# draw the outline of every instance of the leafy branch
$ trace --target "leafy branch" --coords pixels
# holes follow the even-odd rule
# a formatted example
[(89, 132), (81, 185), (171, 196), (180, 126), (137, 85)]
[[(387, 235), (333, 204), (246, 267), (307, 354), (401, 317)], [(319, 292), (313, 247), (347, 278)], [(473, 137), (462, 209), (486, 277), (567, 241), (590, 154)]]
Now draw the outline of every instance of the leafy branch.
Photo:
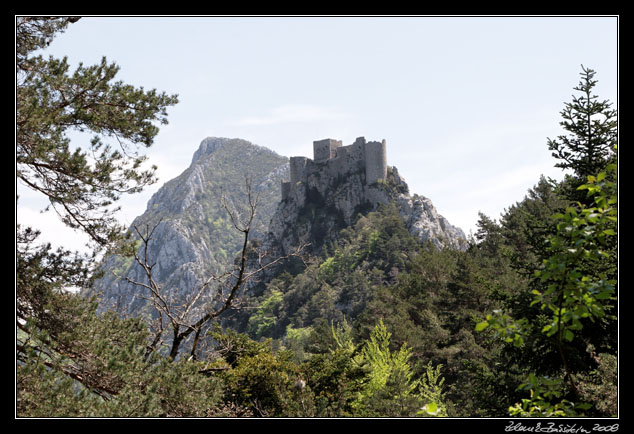
[[(564, 343), (573, 341), (575, 334), (583, 328), (582, 320), (596, 321), (605, 317), (609, 308), (609, 303), (614, 300), (616, 280), (609, 279), (602, 273), (588, 273), (583, 271), (609, 256), (606, 250), (609, 237), (616, 236), (617, 210), (616, 181), (616, 164), (607, 164), (606, 170), (587, 178), (587, 183), (580, 186), (577, 190), (586, 191), (594, 206), (588, 207), (580, 203), (552, 216), (557, 222), (556, 233), (548, 239), (547, 252), (550, 256), (543, 260), (542, 269), (534, 271), (545, 289), (531, 291), (534, 297), (529, 306), (538, 306), (541, 311), (550, 312), (549, 321), (540, 331), (555, 341), (569, 387), (575, 396), (579, 396), (578, 386), (568, 362)], [(515, 319), (506, 313), (495, 311), (475, 326), (478, 333), (489, 327), (495, 331), (495, 335), (519, 347), (524, 344), (523, 331), (529, 323), (526, 318)], [(535, 388), (531, 388), (531, 402), (542, 402), (534, 408), (543, 408), (543, 404), (547, 398), (560, 396), (553, 393), (537, 393)], [(514, 407), (512, 414), (529, 413), (525, 403), (519, 407)], [(544, 380), (538, 389), (545, 385), (550, 389), (554, 389), (554, 383)], [(552, 415), (562, 415), (562, 409), (557, 409)], [(535, 380), (527, 384), (537, 384)]]

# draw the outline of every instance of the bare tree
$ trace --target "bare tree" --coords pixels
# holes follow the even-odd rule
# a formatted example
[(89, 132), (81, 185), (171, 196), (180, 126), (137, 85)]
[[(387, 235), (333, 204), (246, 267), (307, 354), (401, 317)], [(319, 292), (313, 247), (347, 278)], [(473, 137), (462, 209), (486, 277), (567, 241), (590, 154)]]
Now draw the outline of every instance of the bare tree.
[[(173, 361), (179, 353), (182, 343), (193, 334), (193, 340), (190, 356), (195, 358), (201, 332), (206, 324), (216, 319), (229, 308), (239, 308), (241, 298), (253, 278), (291, 256), (300, 256), (308, 244), (301, 244), (289, 254), (271, 259), (266, 252), (256, 251), (257, 259), (249, 255), (249, 236), (256, 213), (259, 194), (253, 194), (250, 182), (247, 178), (246, 191), (248, 200), (247, 215), (242, 218), (236, 209), (229, 206), (224, 195), (220, 198), (222, 205), (230, 217), (234, 228), (243, 234), (241, 251), (235, 263), (221, 274), (211, 274), (200, 287), (192, 291), (193, 296), (183, 303), (173, 303), (169, 296), (153, 276), (153, 268), (155, 264), (151, 263), (148, 252), (148, 247), (154, 233), (160, 222), (150, 229), (148, 224), (142, 232), (135, 224), (134, 229), (142, 241), (143, 249), (135, 252), (135, 260), (143, 269), (147, 278), (147, 283), (135, 281), (126, 277), (127, 282), (149, 289), (151, 295), (150, 300), (158, 315), (153, 326), (153, 338), (147, 352), (148, 356), (156, 350), (167, 327), (172, 331), (171, 347), (169, 356)], [(203, 309), (193, 309), (200, 301)]]

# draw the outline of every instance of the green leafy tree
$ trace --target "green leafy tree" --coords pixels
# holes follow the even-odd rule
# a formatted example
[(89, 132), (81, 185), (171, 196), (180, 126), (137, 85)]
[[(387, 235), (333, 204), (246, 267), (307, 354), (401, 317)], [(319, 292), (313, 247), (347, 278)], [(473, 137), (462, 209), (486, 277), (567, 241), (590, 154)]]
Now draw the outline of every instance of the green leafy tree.
[[(594, 207), (586, 207), (580, 204), (580, 209), (568, 208), (565, 212), (553, 216), (558, 222), (556, 235), (550, 238), (550, 256), (544, 260), (543, 269), (536, 272), (546, 288), (542, 291), (534, 290), (535, 298), (533, 304), (539, 305), (541, 309), (551, 312), (551, 321), (543, 327), (543, 332), (547, 335), (555, 338), (568, 381), (575, 395), (579, 394), (572, 372), (567, 360), (564, 344), (573, 340), (575, 336), (583, 327), (582, 321), (587, 319), (595, 321), (604, 319), (610, 307), (610, 301), (614, 299), (616, 281), (603, 274), (598, 275), (583, 272), (587, 267), (583, 262), (591, 264), (602, 262), (611, 256), (603, 250), (607, 244), (607, 239), (616, 235), (613, 225), (617, 219), (617, 208), (616, 185), (606, 179), (606, 172), (600, 172), (597, 177), (589, 176), (588, 183), (579, 187), (580, 190), (588, 190), (588, 195), (594, 199)], [(616, 165), (610, 164), (608, 170), (616, 171)]]
[[(564, 392), (564, 383), (561, 379), (545, 376), (539, 377), (531, 373), (528, 380), (519, 388), (530, 390), (531, 398), (509, 408), (512, 415), (529, 416), (579, 416), (590, 407), (587, 403), (583, 403), (575, 368), (570, 361), (571, 355), (575, 356), (573, 341), (580, 336), (587, 322), (611, 322), (617, 318), (612, 314), (616, 291), (616, 281), (607, 274), (600, 271), (605, 269), (604, 262), (611, 262), (613, 258), (607, 251), (610, 245), (610, 239), (616, 236), (617, 210), (616, 183), (610, 180), (615, 178), (616, 164), (607, 164), (606, 170), (587, 178), (587, 183), (578, 187), (580, 191), (586, 190), (593, 206), (577, 203), (577, 207), (569, 207), (562, 213), (556, 213), (551, 217), (556, 223), (556, 231), (548, 240), (547, 254), (540, 269), (534, 271), (541, 283), (541, 289), (533, 289), (531, 306), (537, 306), (544, 317), (541, 333), (550, 339), (557, 349), (568, 392)], [(529, 321), (525, 318), (513, 318), (504, 312), (495, 312), (477, 325), (476, 330), (481, 331), (490, 326), (501, 336), (518, 347), (523, 347)], [(611, 177), (605, 172), (613, 172)]]
[(590, 406), (587, 404), (577, 404), (565, 398), (565, 387), (562, 387), (562, 378), (538, 377), (534, 374), (530, 374), (526, 382), (519, 386), (520, 390), (530, 390), (530, 398), (522, 399), (521, 404), (517, 403), (509, 408), (509, 415), (517, 417), (572, 417), (583, 416), (582, 411), (587, 410)]
[[(604, 273), (589, 271), (604, 268), (601, 263), (612, 259), (605, 249), (609, 244), (608, 240), (616, 235), (614, 228), (617, 221), (617, 207), (616, 184), (608, 180), (607, 172), (601, 172), (596, 176), (588, 176), (588, 183), (580, 186), (578, 190), (587, 190), (595, 206), (587, 207), (580, 203), (552, 216), (556, 223), (556, 233), (549, 238), (549, 246), (541, 268), (534, 273), (541, 281), (541, 290), (533, 289), (531, 306), (537, 306), (543, 317), (541, 333), (551, 340), (557, 351), (566, 383), (555, 377), (529, 375), (529, 380), (519, 388), (531, 391), (531, 398), (510, 408), (511, 415), (532, 416), (577, 416), (590, 407), (583, 403), (575, 368), (571, 363), (571, 356), (576, 356), (573, 344), (575, 337), (579, 338), (588, 322), (612, 322), (617, 318), (612, 314), (617, 282)], [(489, 315), (475, 327), (478, 332), (490, 327), (499, 335), (517, 347), (523, 347), (530, 321), (525, 318), (514, 318), (506, 313), (499, 311)], [(609, 164), (606, 169), (610, 171), (616, 171), (616, 164)], [(565, 385), (568, 390), (567, 394), (562, 391)]]
[[(438, 382), (438, 376), (431, 375), (424, 384), (425, 396), (420, 394), (421, 381), (415, 378), (415, 372), (410, 365), (411, 349), (405, 344), (397, 351), (390, 351), (390, 334), (381, 319), (355, 359), (359, 365), (364, 367), (368, 372), (361, 389), (353, 406), (358, 414), (364, 416), (403, 417), (420, 415), (441, 416), (447, 414), (443, 408), (444, 403), (430, 400), (441, 398), (440, 389), (442, 382)], [(430, 401), (425, 402), (424, 397)]]
[(211, 334), (217, 342), (216, 353), (220, 358), (211, 361), (210, 372), (217, 371), (225, 386), (223, 400), (226, 408), (239, 408), (244, 413), (259, 417), (309, 417), (315, 415), (314, 399), (310, 386), (307, 386), (299, 365), (293, 361), (293, 352), (284, 350), (274, 353), (270, 340), (259, 342), (254, 341), (245, 334), (241, 334), (231, 330), (221, 330), (218, 325)]
[[(595, 71), (582, 67), (582, 79), (576, 90), (583, 94), (564, 106), (561, 124), (569, 134), (547, 142), (557, 161), (556, 167), (573, 171), (561, 184), (542, 181), (523, 202), (511, 208), (504, 217), (502, 234), (514, 269), (529, 280), (528, 290), (517, 293), (508, 299), (503, 308), (488, 314), (475, 328), (479, 331), (494, 331), (489, 336), (501, 337), (507, 344), (505, 351), (524, 373), (525, 380), (518, 390), (530, 392), (530, 397), (508, 407), (511, 415), (528, 416), (551, 416), (610, 415), (598, 408), (591, 410), (586, 386), (612, 397), (614, 388), (611, 374), (592, 367), (606, 368), (616, 348), (615, 317), (617, 262), (617, 227), (616, 112), (608, 101), (600, 101), (593, 93)], [(599, 349), (601, 357), (594, 355), (595, 344)], [(613, 407), (603, 404), (604, 409)]]

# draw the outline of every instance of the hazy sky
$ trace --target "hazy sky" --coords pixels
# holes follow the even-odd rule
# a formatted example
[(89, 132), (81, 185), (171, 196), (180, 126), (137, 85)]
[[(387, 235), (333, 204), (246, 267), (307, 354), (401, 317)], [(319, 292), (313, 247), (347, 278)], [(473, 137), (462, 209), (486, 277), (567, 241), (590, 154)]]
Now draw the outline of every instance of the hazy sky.
[[(362, 135), (368, 140), (387, 140), (388, 165), (396, 166), (413, 192), (430, 198), (440, 214), (467, 233), (475, 230), (479, 210), (496, 220), (505, 208), (521, 200), (542, 174), (560, 179), (562, 175), (546, 147), (547, 138), (562, 134), (559, 113), (574, 92), (583, 65), (597, 71), (596, 95), (617, 105), (618, 38), (617, 17), (84, 17), (55, 39), (44, 55), (67, 56), (71, 65), (98, 63), (103, 56), (122, 67), (116, 78), (132, 85), (178, 94), (180, 103), (168, 110), (170, 125), (164, 126), (146, 155), (159, 167), (160, 181), (140, 194), (123, 199), (121, 219), (127, 224), (144, 211), (150, 195), (189, 166), (193, 154), (205, 136), (237, 137), (268, 147), (285, 156), (312, 156), (312, 141), (327, 138), (340, 139), (346, 146)], [(18, 186), (19, 198), (17, 222), (39, 225), (47, 232), (46, 239), (70, 248), (81, 248), (82, 238), (60, 229), (53, 213), (39, 214), (42, 205), (34, 195)]]

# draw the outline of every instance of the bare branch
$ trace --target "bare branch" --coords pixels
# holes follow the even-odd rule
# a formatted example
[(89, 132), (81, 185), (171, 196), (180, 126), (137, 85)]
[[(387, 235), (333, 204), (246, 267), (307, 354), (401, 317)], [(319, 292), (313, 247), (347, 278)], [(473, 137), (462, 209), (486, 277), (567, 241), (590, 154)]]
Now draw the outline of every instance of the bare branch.
[[(160, 222), (151, 229), (146, 225), (145, 231), (141, 231), (136, 225), (134, 229), (144, 245), (141, 258), (136, 251), (134, 257), (145, 273), (149, 283), (138, 282), (126, 277), (127, 282), (150, 290), (153, 305), (162, 322), (162, 314), (169, 318), (173, 338), (169, 357), (173, 360), (178, 356), (182, 342), (193, 334), (193, 340), (190, 356), (195, 359), (201, 332), (207, 323), (216, 319), (227, 310), (239, 306), (241, 295), (248, 286), (249, 281), (266, 270), (293, 256), (300, 256), (308, 244), (302, 244), (289, 254), (264, 262), (269, 255), (258, 251), (257, 263), (255, 269), (249, 271), (249, 237), (256, 214), (259, 194), (254, 194), (251, 185), (251, 181), (246, 179), (246, 191), (248, 206), (245, 220), (241, 219), (237, 210), (229, 206), (226, 196), (221, 195), (221, 204), (229, 216), (234, 227), (243, 234), (242, 247), (236, 263), (220, 274), (211, 274), (199, 288), (190, 292), (194, 295), (189, 300), (178, 306), (155, 280), (152, 273), (155, 264), (150, 264), (148, 247), (154, 233)], [(148, 355), (155, 350), (164, 330), (164, 324), (160, 322), (152, 343), (148, 348)], [(196, 307), (204, 307), (196, 318), (190, 318)], [(202, 302), (202, 306), (197, 306)]]

